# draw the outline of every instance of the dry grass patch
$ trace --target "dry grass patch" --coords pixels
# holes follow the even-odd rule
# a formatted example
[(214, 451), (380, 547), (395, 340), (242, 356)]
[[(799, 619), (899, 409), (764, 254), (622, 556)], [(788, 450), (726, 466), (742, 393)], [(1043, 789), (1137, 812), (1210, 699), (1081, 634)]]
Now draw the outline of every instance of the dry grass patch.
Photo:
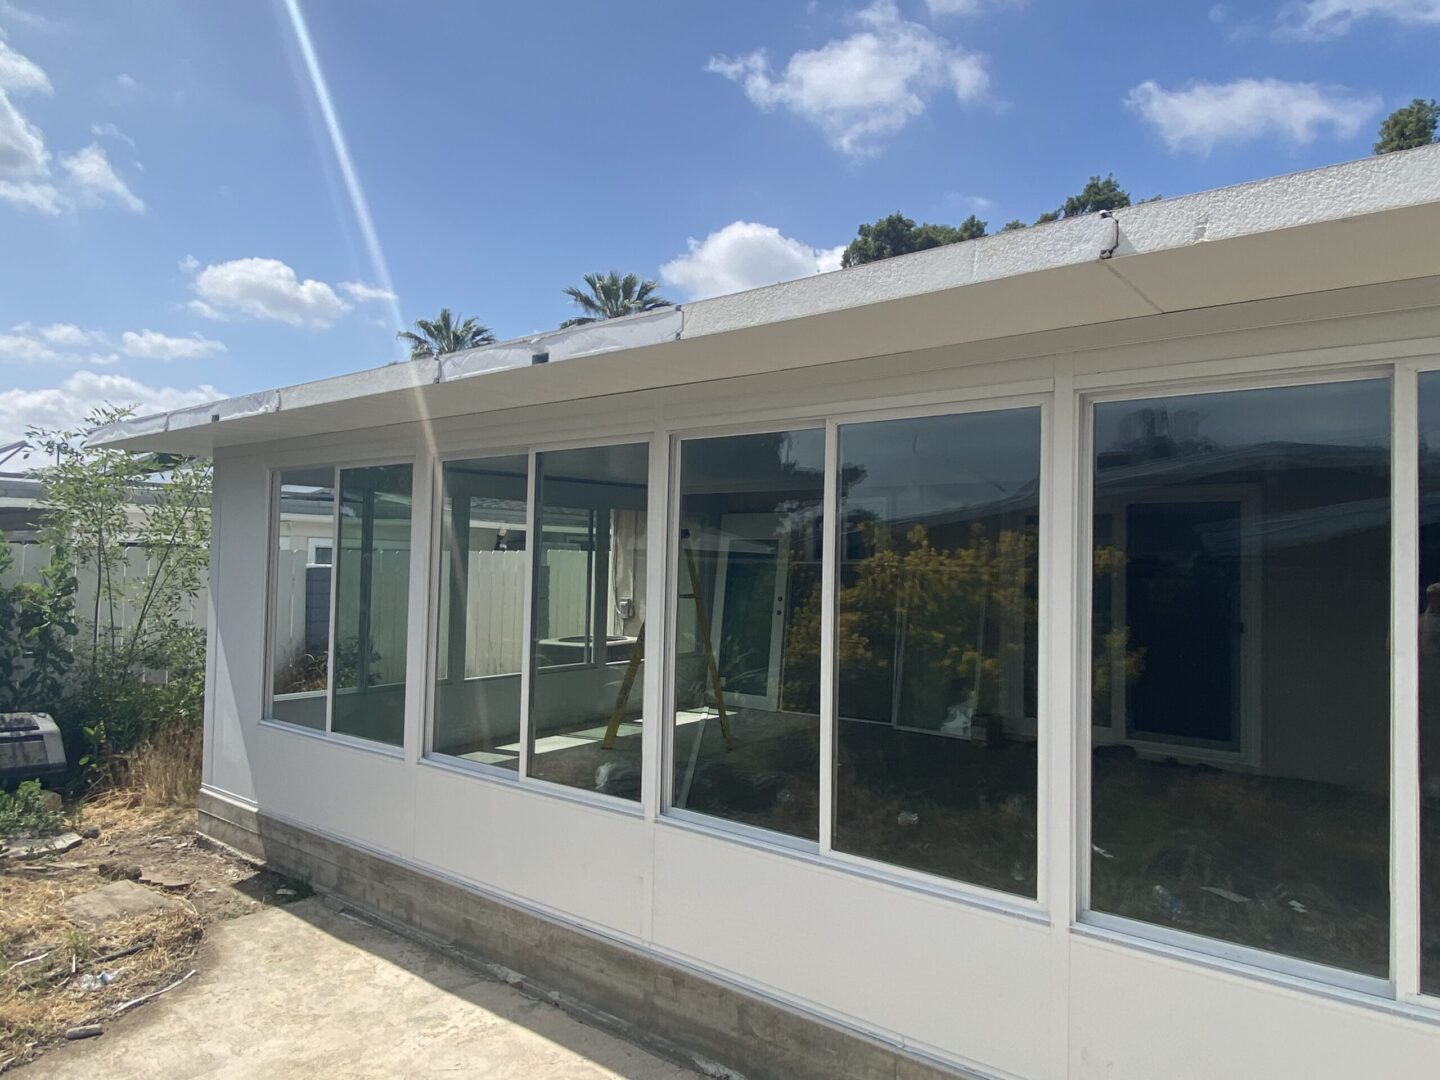
[[(107, 1026), (127, 1003), (169, 986), (201, 964), (196, 957), (207, 925), (302, 895), (304, 890), (284, 889), (284, 880), (195, 838), (193, 808), (169, 803), (176, 788), (166, 785), (179, 774), (164, 767), (149, 768), (142, 757), (133, 774), (148, 781), (134, 790), (109, 792), (84, 805), (80, 818), (84, 828), (98, 828), (99, 835), (64, 853), (15, 864), (0, 861), (0, 1071), (34, 1059), (72, 1028), (92, 1024)], [(92, 931), (67, 919), (62, 906), (67, 899), (106, 885), (112, 877), (132, 877), (138, 873), (179, 883), (165, 892), (180, 901), (180, 909), (108, 923)]]

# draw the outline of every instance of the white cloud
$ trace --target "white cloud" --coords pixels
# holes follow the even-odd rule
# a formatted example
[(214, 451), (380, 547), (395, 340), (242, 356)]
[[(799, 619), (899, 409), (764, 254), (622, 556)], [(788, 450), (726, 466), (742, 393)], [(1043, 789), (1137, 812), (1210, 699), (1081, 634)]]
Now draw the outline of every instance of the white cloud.
[(925, 6), (932, 17), (957, 16), (968, 16), (978, 14), (987, 8), (1002, 7), (1016, 8), (1024, 5), (1027, 0), (925, 0)]
[(34, 337), (27, 334), (0, 334), (0, 362), (43, 363), (64, 362), (64, 357), (60, 352)]
[[(54, 92), (46, 73), (30, 59), (12, 49), (0, 37), (0, 180), (9, 183), (42, 180), (48, 173), (49, 154), (41, 130), (28, 121), (11, 99), (10, 94), (20, 95), (36, 93), (48, 95)], [(0, 196), (16, 202), (35, 204), (33, 193), (28, 197), (18, 197), (13, 194)], [(32, 188), (33, 184), (16, 186), (15, 191)]]
[(10, 95), (54, 93), (48, 75), (31, 60), (9, 47), (0, 35), (0, 201), (19, 208), (53, 216), (71, 208), (76, 201), (91, 206), (112, 202), (138, 213), (145, 207), (113, 170), (103, 150), (96, 143), (60, 161), (69, 179), (63, 188), (51, 180), (51, 156), (42, 131), (25, 117)]
[(4, 201), (20, 207), (49, 215), (59, 215), (67, 204), (59, 191), (52, 184), (23, 181), (19, 182), (0, 180), (0, 201)]
[(853, 155), (877, 154), (879, 141), (899, 131), (924, 112), (934, 94), (948, 89), (963, 103), (983, 97), (990, 83), (982, 56), (959, 48), (926, 27), (902, 18), (894, 0), (876, 0), (856, 15), (857, 32), (816, 49), (795, 52), (777, 75), (763, 49), (740, 57), (714, 56), (705, 69), (738, 83), (755, 106), (767, 111), (780, 106), (820, 128), (838, 151)]
[(188, 254), (178, 262), (180, 270), (187, 274), (192, 274), (201, 267), (201, 263), (192, 255)]
[(1371, 17), (1391, 19), (1403, 25), (1440, 25), (1440, 0), (1299, 0), (1283, 7), (1278, 19), (1282, 34), (1307, 39), (1326, 39), (1346, 35), (1355, 23)]
[(121, 336), (121, 351), (128, 357), (169, 361), (179, 359), (188, 360), (199, 359), (227, 350), (222, 342), (207, 338), (197, 333), (189, 336), (171, 336), (147, 328), (141, 331), (125, 331)]
[(35, 92), (51, 94), (53, 89), (48, 77), (40, 67), (28, 58), (10, 48), (0, 36), (0, 89), (18, 92)]
[(1334, 138), (1352, 139), (1383, 105), (1375, 96), (1356, 97), (1341, 89), (1324, 88), (1316, 84), (1245, 78), (1222, 84), (1195, 83), (1181, 90), (1167, 90), (1151, 80), (1134, 87), (1126, 98), (1128, 106), (1153, 125), (1172, 150), (1187, 149), (1207, 154), (1217, 143), (1250, 141), (1264, 137), (1276, 137), (1298, 144), (1310, 143), (1326, 128)]
[(108, 202), (113, 202), (134, 213), (144, 213), (145, 205), (115, 172), (103, 148), (97, 142), (72, 155), (61, 159), (61, 164), (68, 174), (80, 201), (88, 205), (101, 205)]
[(8, 0), (0, 0), (0, 16), (10, 23), (25, 26), (30, 29), (43, 32), (59, 32), (69, 28), (67, 24), (30, 11), (15, 4)]
[(0, 392), (0, 445), (23, 438), (26, 429), (33, 426), (64, 429), (79, 426), (90, 411), (106, 404), (118, 406), (134, 405), (138, 415), (161, 412), (215, 400), (223, 396), (214, 386), (204, 385), (191, 388), (153, 387), (127, 376), (80, 370), (72, 374), (55, 387), (27, 390), (16, 389)]
[(132, 149), (136, 149), (136, 143), (134, 139), (115, 124), (108, 122), (104, 123), (92, 123), (90, 130), (92, 134), (98, 137), (109, 137), (126, 144)]
[(397, 298), (395, 293), (380, 286), (354, 281), (340, 282), (339, 288), (345, 292), (351, 299), (358, 302), (377, 301), (391, 301)]
[(193, 286), (198, 298), (190, 302), (191, 309), (208, 318), (219, 319), (240, 315), (283, 322), (295, 326), (328, 327), (350, 307), (329, 284), (313, 279), (301, 280), (288, 264), (276, 259), (250, 257), (207, 266), (196, 273)]
[(701, 240), (688, 240), (688, 251), (660, 267), (661, 278), (667, 285), (685, 292), (690, 300), (742, 291), (839, 268), (844, 247), (816, 249), (800, 241), (783, 235), (775, 227), (754, 222), (735, 221)]
[(39, 336), (48, 343), (68, 347), (77, 347), (95, 344), (105, 344), (106, 338), (101, 331), (85, 330), (73, 324), (63, 323), (55, 323), (41, 328), (37, 332)]
[(121, 73), (115, 77), (115, 84), (123, 90), (132, 91), (139, 88), (139, 83), (135, 78), (127, 73)]

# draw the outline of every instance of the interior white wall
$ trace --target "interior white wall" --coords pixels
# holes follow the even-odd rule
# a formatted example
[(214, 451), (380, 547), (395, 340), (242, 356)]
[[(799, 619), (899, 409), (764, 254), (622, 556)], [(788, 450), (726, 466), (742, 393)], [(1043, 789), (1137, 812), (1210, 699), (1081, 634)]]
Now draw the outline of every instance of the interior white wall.
[[(1078, 928), (1066, 896), (1080, 813), (1048, 767), (1072, 732), (1042, 718), (1041, 859), (1052, 879), (1040, 905), (991, 904), (648, 815), (636, 804), (595, 805), (556, 793), (417, 760), (416, 720), (423, 701), (424, 587), (413, 588), (410, 622), (410, 743), (405, 752), (367, 748), (261, 721), (270, 468), (385, 456), (417, 459), (416, 492), (429, 482), (430, 454), (680, 430), (721, 423), (816, 417), (865, 405), (925, 405), (969, 395), (1050, 393), (1141, 378), (1183, 379), (1271, 371), (1319, 371), (1399, 357), (1440, 355), (1440, 307), (1423, 307), (1403, 286), (1216, 309), (1204, 317), (1170, 316), (871, 359), (682, 388), (466, 418), (219, 451), (216, 463), (217, 532), (210, 594), (212, 635), (205, 782), (211, 792), (700, 968), (827, 1017), (994, 1075), (1006, 1077), (1431, 1076), (1440, 1060), (1440, 1012), (1305, 983)], [(1079, 470), (1068, 436), (1052, 449), (1046, 481), (1073, 493)], [(427, 528), (417, 528), (413, 580), (425, 582)], [(1068, 395), (1050, 411), (1051, 436), (1067, 431)], [(1045, 587), (1049, 611), (1069, 610), (1049, 589), (1073, 576), (1052, 573)], [(1069, 645), (1068, 628), (1046, 624), (1050, 649)], [(1049, 716), (1070, 716), (1073, 703), (1050, 702)], [(651, 700), (646, 719), (658, 723), (661, 703)]]

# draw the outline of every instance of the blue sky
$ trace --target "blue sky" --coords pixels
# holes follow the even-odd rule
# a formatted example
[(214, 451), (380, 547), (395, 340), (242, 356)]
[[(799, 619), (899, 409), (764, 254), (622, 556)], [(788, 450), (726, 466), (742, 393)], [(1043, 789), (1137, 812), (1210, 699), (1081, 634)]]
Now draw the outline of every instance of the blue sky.
[[(0, 446), (32, 424), (70, 424), (98, 401), (138, 402), (144, 412), (383, 364), (401, 356), (394, 330), (443, 306), (478, 317), (505, 338), (555, 326), (572, 312), (560, 290), (588, 270), (619, 269), (657, 278), (674, 300), (713, 295), (831, 268), (858, 225), (898, 209), (915, 219), (954, 222), (975, 211), (993, 228), (1052, 209), (1095, 173), (1112, 172), (1137, 197), (1186, 193), (1367, 155), (1382, 115), (1417, 96), (1440, 96), (1440, 0), (1256, 0), (1226, 3), (1023, 0), (729, 0), (713, 3), (477, 3), (385, 0), (0, 0)], [(348, 181), (299, 34), (298, 11), (349, 157)]]

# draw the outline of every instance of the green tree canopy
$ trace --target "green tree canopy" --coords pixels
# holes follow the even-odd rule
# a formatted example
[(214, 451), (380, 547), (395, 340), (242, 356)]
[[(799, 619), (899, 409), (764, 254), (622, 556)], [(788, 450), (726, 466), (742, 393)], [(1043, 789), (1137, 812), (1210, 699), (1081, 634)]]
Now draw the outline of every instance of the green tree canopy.
[(1060, 217), (1069, 218), (1104, 210), (1110, 210), (1130, 206), (1132, 201), (1129, 193), (1120, 187), (1111, 173), (1104, 178), (1092, 176), (1080, 193), (1067, 198), (1057, 212)]
[(563, 291), (584, 314), (568, 319), (561, 324), (562, 328), (586, 324), (629, 315), (672, 305), (671, 301), (657, 294), (659, 283), (653, 280), (643, 280), (634, 274), (620, 275), (613, 270), (607, 274), (588, 273), (583, 276), (584, 288), (569, 286)]
[(897, 212), (870, 224), (860, 224), (857, 238), (848, 245), (842, 256), (842, 267), (848, 267), (881, 260), (892, 257), (986, 236), (987, 223), (972, 214), (957, 226), (928, 223), (918, 225), (912, 220)]
[(1027, 227), (1025, 223), (1019, 219), (1013, 219), (1003, 226), (1001, 231), (1015, 231), (1023, 229)]
[(1440, 121), (1440, 105), (1434, 100), (1416, 98), (1408, 105), (1394, 111), (1383, 121), (1379, 131), (1379, 139), (1374, 145), (1374, 153), (1378, 155), (1428, 145), (1437, 141), (1437, 125)]
[(492, 342), (496, 339), (491, 328), (480, 324), (474, 317), (468, 317), (458, 323), (449, 308), (442, 308), (434, 320), (416, 320), (414, 324), (419, 333), (408, 331), (397, 332), (397, 338), (410, 344), (410, 360), (421, 360), (467, 349)]

